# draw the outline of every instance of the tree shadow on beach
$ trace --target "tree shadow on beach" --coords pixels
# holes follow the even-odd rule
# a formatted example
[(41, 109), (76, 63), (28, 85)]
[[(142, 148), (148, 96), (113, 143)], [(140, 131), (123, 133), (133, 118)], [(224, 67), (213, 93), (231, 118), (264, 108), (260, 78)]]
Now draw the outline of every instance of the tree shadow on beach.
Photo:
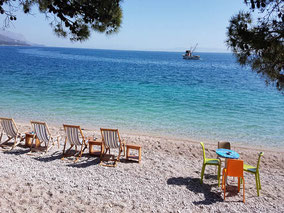
[[(196, 194), (200, 193), (204, 194), (204, 200), (200, 201), (194, 201), (193, 204), (196, 205), (210, 205), (217, 202), (223, 202), (223, 198), (221, 196), (221, 189), (220, 192), (214, 192), (212, 191), (212, 187), (218, 187), (218, 184), (210, 184), (210, 185), (205, 183), (201, 184), (200, 182), (200, 178), (196, 178), (186, 177), (187, 178), (181, 177), (172, 177), (174, 178), (169, 178), (167, 182), (168, 185), (175, 185), (180, 186), (185, 185), (187, 189), (195, 193)], [(206, 179), (208, 178), (207, 176)]]

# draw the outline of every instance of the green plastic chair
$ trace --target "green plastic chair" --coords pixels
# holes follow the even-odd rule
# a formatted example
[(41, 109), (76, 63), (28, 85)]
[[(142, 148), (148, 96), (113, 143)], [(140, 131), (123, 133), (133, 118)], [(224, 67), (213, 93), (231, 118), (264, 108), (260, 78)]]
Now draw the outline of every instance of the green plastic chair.
[(257, 167), (252, 166), (250, 165), (244, 164), (244, 171), (255, 174), (256, 186), (257, 190), (257, 194), (259, 197), (260, 192), (259, 194), (259, 190), (261, 189), (260, 179), (259, 172), (259, 168), (260, 160), (261, 156), (265, 153), (261, 152), (259, 154), (257, 165)]
[(203, 183), (203, 178), (206, 165), (211, 165), (218, 166), (218, 173), (217, 177), (218, 181), (218, 186), (220, 186), (220, 179), (221, 167), (221, 163), (219, 159), (212, 159), (206, 158), (205, 153), (204, 143), (202, 142), (200, 142), (201, 145), (203, 149), (203, 164), (201, 174), (201, 183)]

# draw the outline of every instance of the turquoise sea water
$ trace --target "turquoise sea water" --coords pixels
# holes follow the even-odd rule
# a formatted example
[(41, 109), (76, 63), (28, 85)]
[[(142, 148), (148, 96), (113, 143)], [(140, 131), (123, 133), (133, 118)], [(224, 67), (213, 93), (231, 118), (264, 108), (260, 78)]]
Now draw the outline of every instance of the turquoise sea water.
[(191, 61), (183, 60), (180, 53), (99, 50), (37, 47), (0, 47), (0, 116), (14, 117), (16, 121), (27, 122), (31, 120), (43, 120), (53, 124), (59, 125), (63, 123), (78, 124), (86, 128), (98, 129), (100, 127), (107, 127), (118, 128), (123, 132), (187, 139), (213, 141), (226, 140), (243, 144), (284, 147), (284, 96), (273, 87), (266, 86), (263, 80), (247, 68), (240, 67), (231, 54), (200, 53), (202, 60), (198, 61)]

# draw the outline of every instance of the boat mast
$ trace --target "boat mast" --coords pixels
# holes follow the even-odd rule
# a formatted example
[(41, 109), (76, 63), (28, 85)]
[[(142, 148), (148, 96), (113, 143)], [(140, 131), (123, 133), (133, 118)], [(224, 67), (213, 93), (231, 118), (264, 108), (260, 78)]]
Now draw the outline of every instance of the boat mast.
[(198, 44), (197, 42), (195, 46), (191, 51), (193, 53), (194, 52)]

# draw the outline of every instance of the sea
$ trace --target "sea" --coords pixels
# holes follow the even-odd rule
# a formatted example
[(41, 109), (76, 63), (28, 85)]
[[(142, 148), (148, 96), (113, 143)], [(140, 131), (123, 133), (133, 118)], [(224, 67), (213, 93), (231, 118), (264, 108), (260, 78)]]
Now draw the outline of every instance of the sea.
[(236, 144), (242, 145), (284, 148), (284, 95), (276, 89), (275, 85), (266, 85), (265, 79), (255, 73), (248, 67), (241, 67), (231, 53), (198, 53), (202, 60), (182, 60), (182, 52), (129, 51), (42, 47), (16, 47), (0, 46), (0, 117), (12, 117), (16, 122), (27, 123), (31, 120), (46, 121), (49, 125), (61, 126), (65, 124), (79, 125), (83, 128), (98, 131), (100, 127), (111, 128), (118, 128), (121, 133), (144, 135), (175, 139), (201, 141), (229, 141)]

